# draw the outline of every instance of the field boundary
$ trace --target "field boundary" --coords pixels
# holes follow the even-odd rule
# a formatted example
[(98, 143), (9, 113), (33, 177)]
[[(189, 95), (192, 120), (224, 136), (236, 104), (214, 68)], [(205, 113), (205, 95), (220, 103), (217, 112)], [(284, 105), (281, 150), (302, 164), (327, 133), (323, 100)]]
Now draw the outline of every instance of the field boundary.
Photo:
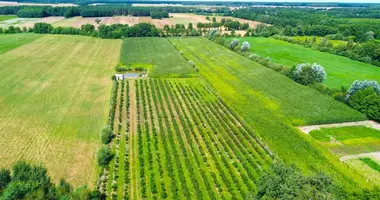
[(338, 159), (343, 162), (348, 160), (355, 159), (363, 157), (375, 156), (379, 156), (380, 158), (380, 151), (377, 152), (363, 153), (351, 155), (343, 156)]
[(308, 134), (314, 130), (319, 130), (322, 128), (329, 128), (340, 127), (359, 126), (364, 126), (370, 128), (377, 129), (375, 130), (380, 130), (380, 123), (370, 120), (365, 120), (367, 121), (348, 122), (342, 123), (324, 124), (316, 125), (304, 126), (300, 126), (296, 128), (300, 129), (303, 133)]

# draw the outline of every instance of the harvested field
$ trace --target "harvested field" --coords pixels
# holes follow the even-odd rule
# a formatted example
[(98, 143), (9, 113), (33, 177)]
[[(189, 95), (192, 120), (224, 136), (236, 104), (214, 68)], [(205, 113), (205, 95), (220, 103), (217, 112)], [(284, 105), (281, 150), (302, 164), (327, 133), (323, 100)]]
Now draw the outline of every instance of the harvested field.
[(0, 66), (2, 66), (0, 73), (0, 109), (2, 113), (0, 119), (0, 161), (0, 167), (9, 167), (16, 161), (22, 159), (42, 165), (47, 168), (49, 173), (56, 183), (62, 177), (75, 186), (86, 184), (93, 188), (96, 180), (96, 170), (95, 153), (98, 148), (100, 130), (105, 126), (108, 115), (109, 97), (112, 82), (110, 78), (113, 73), (113, 68), (117, 64), (121, 40), (106, 40), (89, 37), (77, 36), (45, 35), (38, 39), (8, 51), (0, 55)]
[(46, 17), (44, 18), (14, 18), (3, 21), (0, 22), (0, 27), (6, 28), (10, 26), (25, 27), (30, 28), (28, 27), (33, 27), (35, 23), (42, 22), (51, 24), (55, 23), (64, 19), (64, 17)]

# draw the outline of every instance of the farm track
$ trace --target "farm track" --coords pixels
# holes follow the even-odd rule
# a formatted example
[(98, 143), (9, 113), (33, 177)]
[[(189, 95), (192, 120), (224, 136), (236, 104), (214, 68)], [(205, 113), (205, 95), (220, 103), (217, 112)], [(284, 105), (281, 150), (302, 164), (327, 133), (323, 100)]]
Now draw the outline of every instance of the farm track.
[(365, 120), (367, 121), (350, 122), (342, 123), (326, 124), (314, 125), (306, 126), (302, 126), (298, 127), (301, 131), (307, 134), (314, 130), (319, 130), (322, 128), (330, 128), (339, 127), (358, 126), (365, 126), (369, 128), (374, 128), (372, 129), (380, 130), (380, 124), (377, 122), (370, 120)]
[(137, 148), (136, 139), (137, 141), (137, 123), (138, 125), (137, 104), (136, 93), (135, 80), (131, 80), (130, 82), (129, 80), (129, 96), (131, 105), (130, 108), (130, 118), (131, 122), (130, 133), (130, 140), (131, 145), (130, 152), (130, 162), (131, 168), (130, 172), (131, 184), (131, 199), (136, 199), (136, 200), (140, 199), (139, 197), (138, 182), (138, 178), (137, 180), (138, 175), (135, 170), (138, 165), (138, 153), (136, 152)]
[(372, 152), (368, 153), (364, 153), (352, 155), (344, 156), (339, 158), (339, 160), (344, 162), (345, 161), (353, 159), (355, 159), (363, 157), (376, 157), (380, 158), (380, 152)]

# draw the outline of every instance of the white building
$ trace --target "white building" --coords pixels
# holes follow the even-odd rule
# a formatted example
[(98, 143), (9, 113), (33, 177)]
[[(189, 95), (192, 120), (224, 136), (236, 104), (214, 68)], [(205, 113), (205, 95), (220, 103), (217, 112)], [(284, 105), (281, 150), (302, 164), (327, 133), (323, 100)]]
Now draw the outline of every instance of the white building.
[(115, 74), (115, 79), (118, 80), (123, 80), (124, 79), (124, 75), (122, 74)]

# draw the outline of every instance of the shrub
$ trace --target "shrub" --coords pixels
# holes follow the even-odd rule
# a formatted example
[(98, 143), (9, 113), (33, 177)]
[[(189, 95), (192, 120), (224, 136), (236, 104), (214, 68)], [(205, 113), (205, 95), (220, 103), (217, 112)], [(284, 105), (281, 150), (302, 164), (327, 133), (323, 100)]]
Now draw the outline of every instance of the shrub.
[(378, 121), (380, 121), (380, 95), (376, 93), (374, 87), (367, 87), (359, 90), (349, 98), (349, 104), (355, 109), (365, 114), (371, 119)]
[(0, 169), (0, 194), (1, 192), (11, 181), (11, 179), (10, 170), (4, 169)]
[(324, 81), (326, 78), (326, 73), (323, 67), (320, 65), (316, 63), (312, 64), (312, 65), (308, 63), (301, 63), (303, 64), (298, 64), (293, 70), (292, 77), (295, 81), (304, 85), (308, 85), (316, 83), (320, 83)]
[(210, 31), (206, 34), (206, 35), (208, 39), (213, 40), (217, 37), (221, 35), (220, 34), (218, 30), (214, 29)]
[(107, 144), (111, 142), (114, 136), (114, 135), (110, 126), (108, 126), (102, 130), (101, 135), (101, 140), (103, 144)]
[(239, 45), (239, 40), (235, 39), (233, 39), (230, 44), (229, 47), (231, 50), (232, 50)]
[(369, 80), (359, 81), (357, 80), (353, 82), (350, 88), (347, 93), (346, 99), (348, 99), (353, 95), (360, 90), (365, 88), (372, 87), (376, 93), (380, 94), (380, 87), (376, 81), (367, 81)]
[(295, 165), (288, 166), (282, 163), (276, 163), (271, 166), (267, 173), (263, 175), (260, 179), (258, 183), (258, 190), (257, 199), (331, 199), (332, 194), (334, 190), (334, 186), (330, 178), (325, 175), (321, 173), (309, 177), (305, 177), (302, 173), (300, 169), (296, 168)]
[(98, 152), (97, 157), (97, 161), (99, 166), (103, 166), (103, 167), (108, 165), (108, 163), (112, 160), (113, 156), (113, 153), (112, 153), (110, 148), (107, 146), (103, 146)]
[(241, 48), (242, 49), (240, 50), (244, 52), (249, 51), (250, 47), (250, 44), (246, 41), (245, 40), (242, 44)]

